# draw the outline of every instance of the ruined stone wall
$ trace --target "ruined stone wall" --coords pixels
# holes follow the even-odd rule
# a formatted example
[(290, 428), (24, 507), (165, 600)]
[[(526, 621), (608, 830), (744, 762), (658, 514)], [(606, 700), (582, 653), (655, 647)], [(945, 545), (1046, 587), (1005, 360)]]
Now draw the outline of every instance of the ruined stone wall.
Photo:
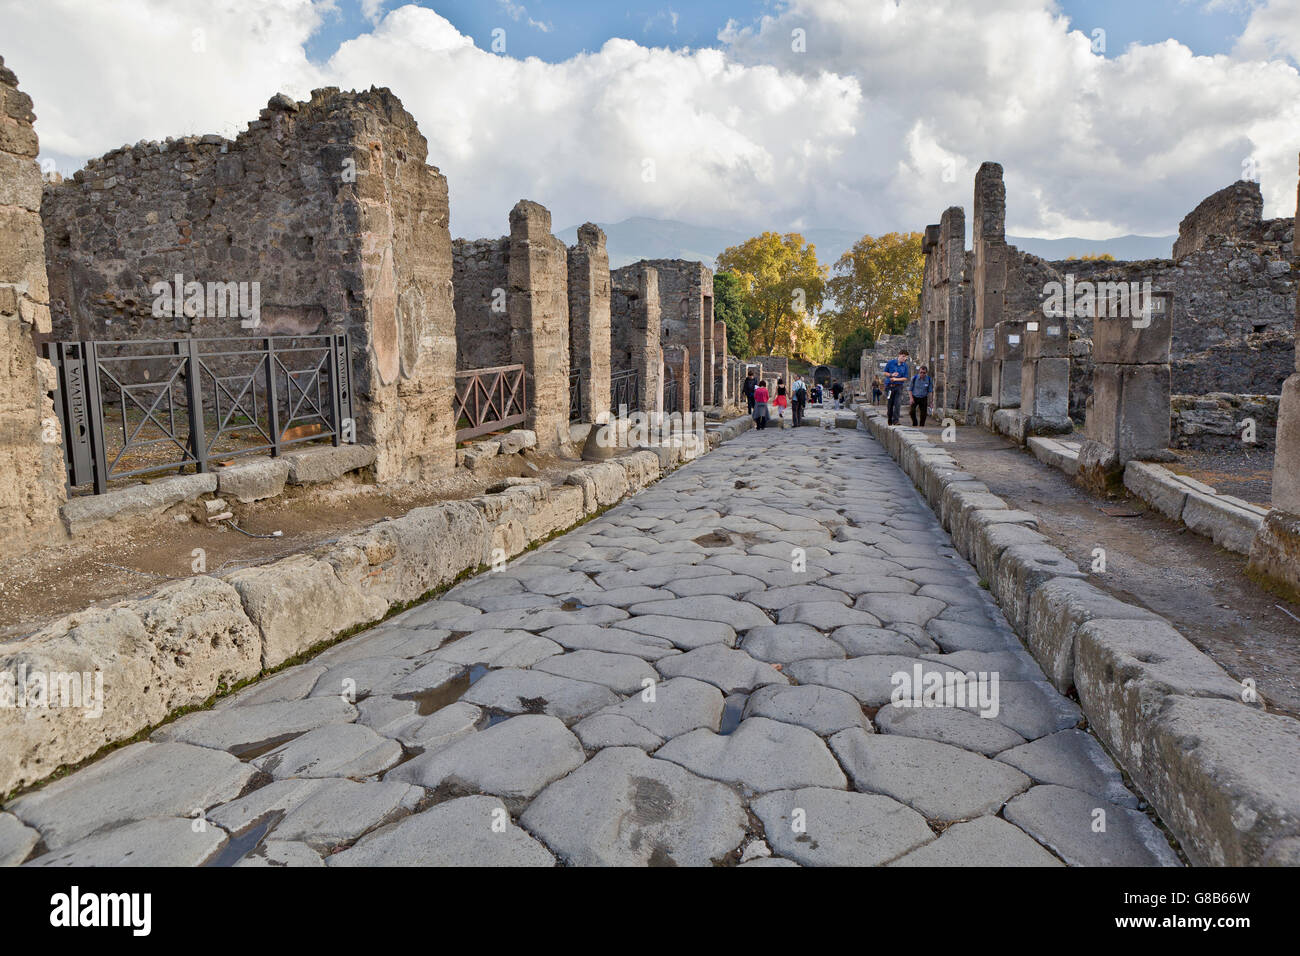
[(640, 410), (652, 411), (660, 408), (663, 360), (662, 305), (659, 291), (657, 270), (642, 263), (636, 263), (611, 272), (611, 371), (617, 372), (633, 368), (638, 374), (638, 402)]
[(594, 422), (610, 410), (610, 354), (611, 280), (605, 233), (593, 224), (587, 223), (578, 229), (578, 243), (568, 249), (568, 262), (571, 364), (579, 373), (583, 421)]
[(1250, 238), (1261, 224), (1263, 207), (1262, 195), (1258, 182), (1239, 181), (1203, 199), (1180, 223), (1179, 234), (1173, 248), (1173, 259), (1178, 260), (1204, 247), (1212, 236), (1223, 238)]
[[(1261, 395), (1214, 393), (1190, 395), (1171, 395), (1172, 433), (1171, 447), (1181, 449), (1216, 450), (1271, 449), (1275, 445), (1279, 400), (1279, 395)], [(1254, 444), (1244, 444), (1243, 436), (1248, 419), (1255, 423)]]
[(734, 385), (728, 359), (727, 332), (725, 323), (719, 320), (713, 323), (713, 349), (715, 365), (714, 393), (711, 403), (720, 406), (727, 406), (732, 401), (732, 389)]
[[(51, 281), (55, 339), (124, 339), (349, 332), (352, 337), (358, 439), (378, 445), (377, 476), (415, 478), (453, 466), (450, 378), (455, 357), (447, 183), (437, 169), (426, 165), (427, 143), (398, 99), (386, 88), (357, 93), (327, 88), (301, 104), (278, 94), (235, 141), (212, 135), (126, 146), (90, 162), (70, 180), (47, 187), (42, 206)], [(187, 281), (260, 283), (260, 324), (250, 331), (238, 316), (154, 317), (154, 283), (172, 281), (178, 273)]]
[(567, 247), (551, 234), (551, 216), (545, 206), (521, 199), (510, 212), (509, 283), (508, 301), (513, 362), (522, 363), (531, 379), (529, 420), (541, 448), (554, 450), (568, 440), (569, 416), (569, 316)]
[[(961, 408), (965, 404), (966, 360), (967, 343), (971, 333), (971, 255), (965, 251), (965, 215), (961, 207), (951, 207), (943, 213), (939, 224), (927, 227), (925, 245), (925, 269), (921, 298), (920, 338), (917, 358), (929, 367), (935, 383), (936, 407)], [(864, 390), (870, 390), (870, 377), (864, 380)]]
[(18, 80), (0, 57), (0, 358), (0, 554), (20, 553), (61, 533), (57, 509), (65, 499), (64, 474), (58, 426), (46, 391), (55, 386), (54, 372), (49, 362), (38, 356), (33, 336), (51, 330), (40, 214), (41, 176), (35, 158), (38, 152), (32, 100), (18, 89)]
[(692, 372), (697, 378), (696, 394), (692, 396), (692, 407), (704, 407), (706, 396), (706, 384), (711, 378), (714, 359), (712, 334), (713, 316), (713, 272), (700, 262), (684, 260), (642, 260), (640, 264), (655, 269), (658, 276), (662, 318), (662, 345), (686, 348), (690, 351)]
[(498, 239), (458, 240), (453, 241), (453, 278), (456, 327), (457, 369), (463, 371), (514, 364), (511, 355), (510, 320), (507, 306), (509, 238), (503, 237)]

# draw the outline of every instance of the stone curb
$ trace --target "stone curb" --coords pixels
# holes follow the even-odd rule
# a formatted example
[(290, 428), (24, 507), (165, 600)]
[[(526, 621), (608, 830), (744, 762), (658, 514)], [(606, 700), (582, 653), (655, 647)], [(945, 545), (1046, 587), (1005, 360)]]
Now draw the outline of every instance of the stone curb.
[[(201, 705), (221, 689), (251, 679), (351, 629), (381, 621), (387, 614), (501, 557), (509, 558), (639, 491), (663, 475), (658, 454), (641, 450), (575, 468), (563, 484), (528, 483), (508, 485), (499, 493), (423, 507), (344, 536), (333, 543), (256, 567), (171, 582), (144, 597), (70, 614), (17, 641), (4, 645), (0, 672), (103, 674), (102, 715), (88, 720), (82, 707), (0, 707), (0, 794), (41, 781), (61, 766), (75, 764), (156, 724), (181, 708)], [(201, 492), (216, 490), (216, 475), (200, 475), (144, 487), (166, 497), (202, 484)], [(731, 438), (747, 429), (739, 418), (715, 432)], [(307, 471), (328, 464), (317, 455)]]
[[(1012, 510), (915, 428), (889, 427), (882, 415), (860, 408), (859, 421), (892, 455), (929, 502), (959, 552), (976, 566), (1028, 650), (1061, 693), (1073, 687), (1090, 725), (1176, 837), (1191, 860), (1198, 865), (1300, 865), (1300, 720), (1266, 713), (1258, 702), (1244, 702), (1244, 687), (1158, 615), (1116, 599), (1090, 583), (1069, 558), (1036, 533), (1034, 516)], [(1188, 485), (1172, 490), (1162, 477), (1132, 465), (1135, 483), (1158, 483), (1166, 506), (1186, 511), (1186, 503), (1205, 494)], [(1037, 455), (1058, 453), (1050, 439), (1029, 439)], [(1237, 528), (1244, 518), (1212, 519)], [(1249, 513), (1231, 500), (1226, 506)]]
[(1249, 556), (1254, 540), (1268, 515), (1266, 510), (1237, 498), (1219, 494), (1214, 488), (1188, 476), (1179, 475), (1155, 463), (1132, 461), (1125, 466), (1124, 486), (1131, 493), (1171, 520), (1183, 523), (1191, 530), (1211, 539), (1216, 545)]

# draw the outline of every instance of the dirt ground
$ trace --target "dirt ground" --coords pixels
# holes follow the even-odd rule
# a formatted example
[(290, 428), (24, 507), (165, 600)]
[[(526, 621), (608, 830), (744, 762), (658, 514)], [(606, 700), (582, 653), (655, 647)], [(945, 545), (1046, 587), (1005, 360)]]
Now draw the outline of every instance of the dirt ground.
[(1273, 449), (1253, 449), (1243, 445), (1238, 451), (1174, 451), (1179, 460), (1165, 465), (1173, 471), (1188, 475), (1214, 487), (1221, 493), (1231, 495), (1266, 508), (1270, 506), (1273, 463)]
[(86, 537), (0, 561), (0, 642), (20, 637), (64, 614), (137, 596), (169, 580), (185, 579), (195, 573), (195, 549), (202, 549), (206, 573), (215, 574), (267, 562), (329, 542), (345, 534), (424, 505), (480, 494), (506, 477), (563, 478), (580, 460), (541, 456), (528, 452), (495, 458), (486, 469), (470, 473), (459, 469), (455, 475), (429, 483), (391, 488), (344, 479), (327, 488), (287, 488), (282, 496), (245, 505), (228, 500), (234, 524), (253, 535), (282, 531), (280, 537), (252, 538), (224, 524), (208, 526), (203, 505), (179, 505), (160, 518), (108, 524)]
[[(959, 427), (956, 443), (944, 445), (964, 469), (976, 475), (1010, 505), (1039, 516), (1042, 532), (1082, 567), (1091, 567), (1096, 546), (1106, 549), (1106, 571), (1089, 579), (1118, 598), (1161, 614), (1237, 679), (1254, 678), (1268, 709), (1300, 717), (1300, 606), (1280, 600), (1244, 576), (1246, 557), (1217, 548), (1212, 542), (1145, 508), (1138, 500), (1107, 504), (1079, 490), (1066, 475), (1042, 463), (1005, 438), (980, 429)], [(1228, 492), (1226, 482), (1203, 479)], [(925, 429), (938, 442), (938, 429)]]

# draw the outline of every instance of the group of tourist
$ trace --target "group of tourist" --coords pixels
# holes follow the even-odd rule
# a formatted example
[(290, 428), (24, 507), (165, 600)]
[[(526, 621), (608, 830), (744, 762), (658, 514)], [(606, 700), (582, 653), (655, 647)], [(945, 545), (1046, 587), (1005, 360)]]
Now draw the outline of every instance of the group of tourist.
[[(771, 408), (775, 408), (777, 421), (784, 421), (788, 410), (794, 427), (798, 427), (802, 424), (806, 408), (810, 401), (814, 404), (823, 404), (823, 385), (816, 383), (810, 385), (799, 375), (788, 390), (784, 378), (777, 379), (774, 397), (766, 379), (759, 379), (752, 370), (747, 373), (743, 388), (749, 412), (759, 430), (765, 429), (772, 416)], [(838, 381), (833, 381), (830, 390), (835, 409), (841, 407), (844, 391), (843, 385)]]
[(883, 393), (886, 400), (888, 425), (900, 424), (902, 399), (907, 394), (911, 422), (913, 426), (924, 427), (928, 418), (930, 397), (933, 392), (933, 382), (926, 366), (920, 365), (913, 374), (909, 351), (901, 348), (897, 357), (886, 364), (882, 376), (874, 377), (872, 385), (872, 403), (878, 403)]

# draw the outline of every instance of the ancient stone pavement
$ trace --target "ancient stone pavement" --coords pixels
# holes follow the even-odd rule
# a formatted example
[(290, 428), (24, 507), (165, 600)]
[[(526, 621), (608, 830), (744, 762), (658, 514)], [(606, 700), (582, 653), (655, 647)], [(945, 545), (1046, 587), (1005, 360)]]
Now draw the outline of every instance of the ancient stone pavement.
[[(0, 817), (0, 860), (60, 864), (411, 865), (470, 864), (537, 865), (846, 865), (1178, 865), (1178, 859), (1067, 700), (1052, 689), (903, 474), (865, 431), (807, 428), (747, 432), (573, 532), (294, 667), (12, 803)], [(999, 678), (996, 717), (979, 716), (979, 707), (909, 707), (891, 705), (892, 675), (927, 672), (986, 672)]]

